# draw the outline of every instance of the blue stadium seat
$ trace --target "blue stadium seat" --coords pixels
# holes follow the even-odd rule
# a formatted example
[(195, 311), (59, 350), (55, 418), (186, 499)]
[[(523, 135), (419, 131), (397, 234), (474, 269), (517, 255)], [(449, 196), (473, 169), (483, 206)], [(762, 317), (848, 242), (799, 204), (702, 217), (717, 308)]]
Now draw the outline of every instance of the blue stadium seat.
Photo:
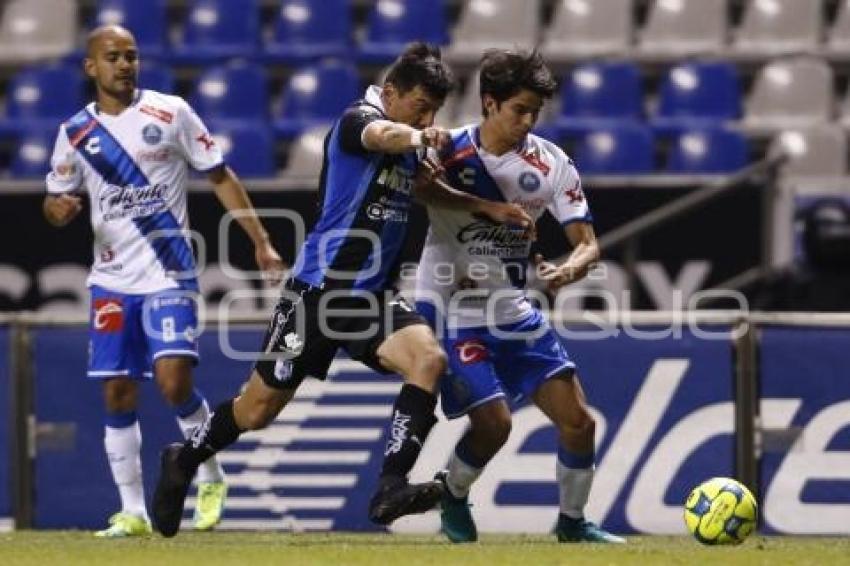
[(13, 77), (7, 89), (6, 118), (0, 122), (0, 135), (15, 134), (34, 127), (58, 127), (60, 122), (69, 118), (83, 107), (85, 103), (83, 96), (83, 76), (80, 69), (58, 65), (23, 70)]
[(256, 0), (190, 0), (189, 5), (188, 16), (184, 26), (183, 41), (174, 47), (171, 56), (172, 60), (177, 63), (194, 64), (204, 64), (230, 58), (255, 56), (258, 49), (260, 33), (259, 8)]
[(349, 0), (323, 0), (319, 2), (307, 0), (283, 0), (276, 16), (273, 37), (265, 47), (266, 60), (295, 65), (299, 65), (315, 61), (324, 57), (341, 57), (346, 55), (352, 50), (351, 33), (351, 17)]
[(630, 174), (651, 173), (654, 169), (654, 141), (652, 132), (648, 127), (638, 123), (626, 122), (619, 124), (611, 124), (585, 133), (579, 140), (574, 156), (578, 170), (583, 174)]
[(224, 121), (212, 120), (208, 124), (212, 135), (217, 144), (221, 147), (225, 161), (240, 177), (271, 177), (276, 175), (273, 137), (269, 127), (265, 124), (254, 122), (241, 122), (230, 120)]
[(671, 173), (688, 174), (716, 174), (731, 173), (745, 166), (748, 160), (748, 148), (747, 143), (742, 133), (727, 128), (715, 127), (682, 131), (674, 141), (667, 163), (666, 170)]
[(355, 68), (349, 63), (333, 60), (328, 60), (318, 65), (305, 67), (293, 74), (286, 86), (280, 107), (280, 111), (274, 125), (278, 135), (287, 139), (295, 137), (304, 129), (322, 123), (335, 120), (349, 103), (361, 96), (358, 74)]
[(151, 62), (143, 58), (140, 68), (138, 80), (138, 84), (140, 88), (153, 90), (167, 94), (174, 93), (175, 80), (172, 72), (170, 68)]
[(194, 92), (190, 98), (190, 104), (203, 119), (236, 120), (252, 120), (267, 121), (269, 105), (268, 89), (265, 72), (258, 65), (242, 62), (237, 62), (229, 65), (210, 68), (199, 77)]
[(667, 74), (661, 86), (657, 116), (651, 123), (656, 132), (663, 135), (674, 134), (685, 128), (739, 119), (741, 115), (742, 101), (740, 81), (735, 66), (729, 62), (713, 61), (711, 62), (686, 62), (673, 67)]
[(561, 90), (561, 115), (556, 122), (565, 136), (580, 135), (610, 120), (640, 119), (643, 113), (641, 79), (638, 68), (634, 63), (625, 61), (587, 63), (576, 67), (564, 81)]
[(443, 0), (378, 0), (368, 15), (366, 38), (359, 48), (359, 57), (365, 63), (389, 63), (399, 55), (407, 43), (418, 40), (444, 45), (449, 41), (445, 15), (445, 8)]
[(23, 179), (28, 178), (44, 178), (50, 167), (50, 160), (59, 124), (57, 123), (54, 128), (48, 130), (47, 126), (34, 129), (24, 133), (16, 139), (15, 149), (10, 166), (10, 172), (13, 178)]
[(167, 35), (168, 27), (166, 13), (166, 0), (149, 0), (142, 2), (135, 0), (98, 0), (96, 16), (96, 25), (117, 24), (130, 29), (135, 36), (142, 58), (162, 56), (167, 50)]

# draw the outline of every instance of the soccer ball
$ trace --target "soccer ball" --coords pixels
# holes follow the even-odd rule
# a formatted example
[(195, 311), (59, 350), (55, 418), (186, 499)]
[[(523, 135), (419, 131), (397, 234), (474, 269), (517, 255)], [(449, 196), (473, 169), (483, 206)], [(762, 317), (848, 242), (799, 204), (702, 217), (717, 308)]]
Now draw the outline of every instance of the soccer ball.
[(742, 484), (734, 479), (719, 477), (708, 480), (694, 488), (685, 502), (684, 518), (688, 529), (699, 542), (709, 545), (741, 544), (755, 528), (757, 516), (757, 503), (751, 492)]

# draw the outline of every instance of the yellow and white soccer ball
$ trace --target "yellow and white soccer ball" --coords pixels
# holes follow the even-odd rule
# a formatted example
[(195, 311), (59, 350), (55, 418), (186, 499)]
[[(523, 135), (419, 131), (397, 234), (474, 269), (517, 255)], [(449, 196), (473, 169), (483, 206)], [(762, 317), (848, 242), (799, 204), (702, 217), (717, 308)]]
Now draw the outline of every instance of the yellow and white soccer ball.
[(688, 529), (699, 542), (709, 545), (741, 544), (754, 529), (756, 525), (758, 509), (756, 500), (750, 491), (741, 483), (733, 479), (721, 477), (717, 477), (708, 480), (694, 488), (685, 502), (684, 518)]

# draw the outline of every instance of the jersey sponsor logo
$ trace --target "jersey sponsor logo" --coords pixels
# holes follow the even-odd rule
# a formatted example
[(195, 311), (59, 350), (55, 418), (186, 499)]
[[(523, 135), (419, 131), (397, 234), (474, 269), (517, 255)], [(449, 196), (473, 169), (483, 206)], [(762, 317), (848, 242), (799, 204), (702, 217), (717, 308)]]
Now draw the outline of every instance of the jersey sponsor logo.
[(376, 180), (377, 184), (384, 186), (393, 191), (401, 192), (406, 195), (411, 195), (413, 183), (413, 172), (407, 168), (394, 165), (394, 166), (383, 169)]
[(108, 263), (113, 261), (115, 257), (115, 253), (113, 249), (107, 247), (102, 250), (100, 254), (100, 261), (104, 263)]
[(488, 360), (488, 353), (486, 347), (481, 340), (473, 338), (459, 341), (454, 344), (459, 360), (465, 365), (470, 365)]
[(167, 148), (157, 148), (159, 149), (143, 150), (136, 153), (136, 159), (140, 162), (167, 162), (171, 157), (171, 151)]
[(142, 137), (145, 142), (149, 145), (155, 145), (159, 143), (162, 139), (163, 133), (162, 129), (158, 126), (154, 124), (150, 123), (145, 126), (142, 130)]
[(196, 137), (195, 140), (202, 144), (203, 144), (205, 151), (209, 151), (216, 145), (214, 140), (212, 138), (207, 132), (203, 132)]
[(541, 182), (537, 175), (529, 171), (524, 171), (519, 175), (517, 183), (521, 189), (527, 192), (533, 192), (540, 188)]
[(154, 117), (167, 124), (171, 124), (173, 120), (173, 114), (167, 111), (145, 104), (140, 106), (139, 110), (143, 113)]
[(84, 150), (91, 155), (95, 155), (100, 153), (101, 149), (99, 136), (93, 136), (87, 140)]
[(166, 208), (168, 185), (163, 183), (159, 183), (151, 186), (139, 188), (128, 186), (122, 187), (114, 185), (106, 185), (99, 194), (99, 202), (104, 221), (110, 221), (127, 217), (135, 218), (148, 216)]
[(368, 217), (372, 220), (379, 221), (402, 222), (407, 222), (408, 218), (408, 211), (406, 209), (399, 209), (398, 207), (386, 206), (394, 203), (388, 203), (384, 204), (380, 203), (372, 203), (367, 206), (366, 212)]
[(123, 305), (121, 300), (116, 298), (103, 298), (99, 299), (94, 299), (94, 305), (93, 325), (95, 330), (104, 333), (118, 332), (122, 330), (123, 326)]

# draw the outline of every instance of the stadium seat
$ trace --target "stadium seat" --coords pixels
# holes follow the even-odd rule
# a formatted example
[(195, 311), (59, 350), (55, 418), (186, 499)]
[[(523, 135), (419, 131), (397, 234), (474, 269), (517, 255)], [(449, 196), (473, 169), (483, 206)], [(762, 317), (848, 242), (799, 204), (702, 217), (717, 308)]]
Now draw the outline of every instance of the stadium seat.
[(315, 180), (319, 177), (322, 163), (324, 139), (330, 128), (330, 122), (313, 126), (305, 130), (295, 139), (290, 147), (288, 161), (283, 174), (284, 179), (290, 182), (295, 183)]
[(351, 17), (349, 0), (323, 0), (319, 2), (307, 0), (283, 0), (276, 15), (273, 36), (265, 46), (265, 53), (267, 60), (280, 62), (292, 65), (300, 65), (313, 62), (324, 57), (342, 57), (352, 50), (351, 33)]
[(577, 167), (580, 173), (594, 175), (613, 175), (651, 173), (654, 169), (654, 158), (653, 135), (649, 128), (639, 123), (621, 122), (608, 125), (588, 132), (580, 137), (574, 155)]
[(744, 167), (748, 160), (748, 148), (744, 135), (735, 130), (717, 127), (713, 128), (705, 128), (682, 131), (675, 139), (670, 152), (666, 167), (667, 172), (678, 174), (716, 174), (731, 173)]
[(826, 45), (828, 51), (838, 54), (850, 55), (850, 0), (842, 0), (835, 18), (832, 25), (829, 30)]
[(362, 62), (384, 64), (393, 61), (401, 52), (407, 43), (419, 40), (440, 45), (448, 43), (448, 37), (443, 0), (429, 0), (425, 3), (421, 0), (378, 0), (369, 12), (367, 23), (365, 40), (359, 47), (359, 57)]
[(131, 30), (136, 39), (142, 58), (162, 56), (167, 50), (167, 43), (168, 27), (166, 13), (166, 0), (149, 0), (143, 3), (136, 0), (99, 0), (97, 7), (96, 20), (96, 25), (105, 25), (110, 24), (121, 25)]
[(655, 0), (651, 5), (646, 25), (640, 35), (639, 50), (646, 55), (677, 59), (686, 56), (716, 53), (723, 47), (726, 41), (728, 23), (727, 14), (727, 0)]
[(348, 104), (361, 96), (358, 74), (355, 68), (347, 62), (328, 60), (318, 65), (305, 67), (292, 75), (286, 86), (281, 102), (277, 120), (274, 125), (276, 133), (283, 138), (290, 139), (296, 136), (303, 130), (314, 125), (335, 120)]
[(2, 10), (2, 21), (0, 21), (0, 63), (28, 63), (44, 59), (57, 58), (72, 52), (77, 38), (77, 3), (73, 0), (8, 0), (0, 6)]
[(713, 123), (739, 119), (741, 115), (741, 88), (736, 68), (733, 64), (721, 61), (694, 61), (680, 64), (669, 70), (662, 82), (660, 89), (658, 109), (656, 117), (651, 122), (657, 134), (666, 135), (698, 124)]
[(13, 77), (7, 90), (6, 118), (0, 122), (0, 132), (6, 135), (20, 132), (35, 127), (57, 128), (60, 122), (69, 118), (83, 107), (85, 103), (83, 96), (83, 75), (79, 69), (60, 65), (25, 69)]
[(540, 30), (540, 0), (466, 0), (453, 33), (453, 41), (446, 53), (446, 60), (466, 65), (477, 63), (486, 48), (532, 48), (537, 44)]
[(848, 170), (847, 165), (848, 137), (841, 127), (831, 124), (820, 125), (780, 132), (774, 138), (769, 149), (769, 154), (773, 155), (779, 152), (785, 153), (790, 159), (782, 166), (781, 172), (785, 177), (834, 177), (847, 175)]
[(545, 33), (542, 49), (543, 54), (550, 63), (562, 63), (577, 59), (625, 53), (632, 42), (633, 28), (633, 0), (562, 0), (556, 4), (552, 21)]
[(761, 133), (804, 126), (830, 120), (833, 114), (833, 72), (827, 63), (820, 59), (808, 57), (793, 57), (774, 61), (764, 66), (757, 74), (752, 92), (747, 103), (745, 115), (742, 126), (754, 135)]
[(255, 122), (227, 120), (223, 121), (211, 120), (208, 125), (213, 138), (220, 147), (224, 156), (225, 162), (241, 177), (252, 178), (276, 176), (277, 171), (275, 166), (273, 137), (270, 129), (267, 125)]
[(229, 65), (210, 68), (199, 77), (195, 90), (190, 99), (190, 103), (197, 113), (205, 119), (230, 120), (251, 120), (268, 121), (269, 105), (268, 89), (264, 70), (257, 65), (239, 61)]
[(170, 94), (174, 92), (175, 81), (171, 68), (151, 62), (146, 59), (143, 59), (140, 66), (138, 81), (138, 85), (142, 88), (158, 91), (166, 94)]
[(36, 128), (21, 135), (17, 140), (10, 167), (10, 172), (13, 178), (23, 179), (32, 178), (43, 178), (49, 172), (49, 165), (58, 128), (58, 123), (54, 128), (48, 129), (48, 127)]
[(607, 121), (629, 119), (640, 119), (643, 113), (641, 79), (636, 65), (626, 61), (588, 63), (577, 67), (565, 78), (561, 90), (561, 113), (557, 120), (557, 124), (563, 135), (570, 136), (583, 133)]
[(230, 58), (255, 56), (258, 48), (260, 33), (259, 10), (256, 0), (190, 0), (189, 5), (188, 16), (184, 26), (182, 42), (174, 47), (171, 57), (174, 62), (188, 64), (204, 64)]
[(822, 0), (748, 0), (743, 19), (733, 44), (733, 51), (739, 54), (749, 54), (761, 57), (815, 50), (819, 46), (822, 32)]

